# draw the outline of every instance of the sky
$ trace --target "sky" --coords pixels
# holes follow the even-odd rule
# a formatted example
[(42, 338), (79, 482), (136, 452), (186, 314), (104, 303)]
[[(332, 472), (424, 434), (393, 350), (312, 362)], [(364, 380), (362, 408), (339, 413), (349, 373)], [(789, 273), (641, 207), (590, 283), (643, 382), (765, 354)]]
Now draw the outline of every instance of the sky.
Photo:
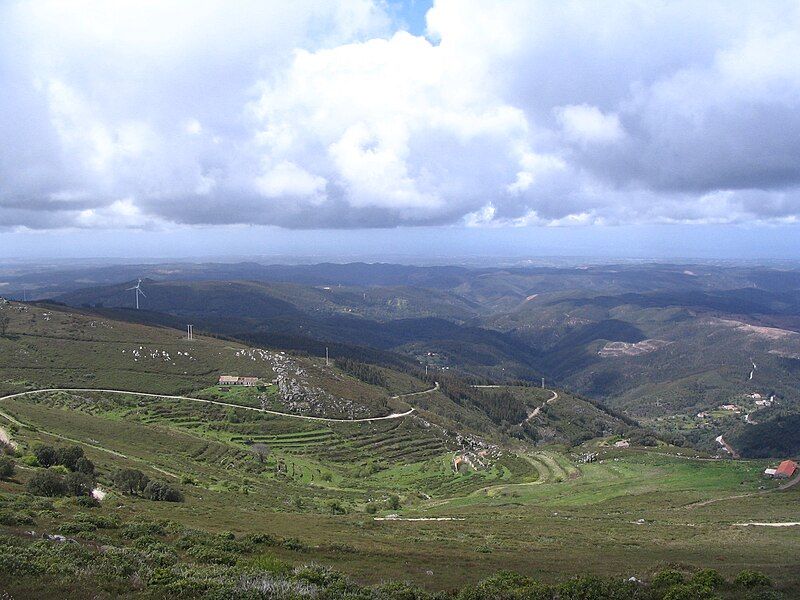
[(800, 258), (800, 1), (516, 0), (295, 0), (291, 2), (194, 0), (4, 0), (0, 10), (0, 257), (54, 257), (302, 254), (328, 257), (389, 254), (471, 256), (582, 255), (647, 257)]

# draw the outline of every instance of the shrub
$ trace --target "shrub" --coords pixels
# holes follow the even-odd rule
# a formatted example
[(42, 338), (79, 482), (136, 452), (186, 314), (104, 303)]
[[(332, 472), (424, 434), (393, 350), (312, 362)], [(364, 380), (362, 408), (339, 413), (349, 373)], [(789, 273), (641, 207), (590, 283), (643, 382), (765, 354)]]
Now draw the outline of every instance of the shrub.
[(274, 536), (270, 534), (264, 533), (251, 533), (246, 535), (242, 538), (246, 543), (253, 544), (263, 544), (271, 546), (274, 546), (278, 544), (278, 542)]
[(481, 600), (485, 598), (490, 598), (498, 600), (539, 600), (550, 599), (552, 595), (548, 588), (532, 579), (513, 572), (503, 571), (478, 583), (476, 586), (464, 588), (457, 596), (458, 600)]
[(214, 547), (201, 545), (190, 547), (186, 552), (198, 561), (206, 563), (233, 566), (237, 560), (237, 556), (233, 553)]
[(721, 574), (717, 571), (713, 569), (705, 569), (699, 571), (693, 575), (691, 583), (707, 587), (711, 589), (716, 589), (721, 586), (724, 585), (725, 581)]
[(252, 566), (260, 571), (268, 572), (277, 575), (286, 575), (292, 571), (292, 565), (289, 563), (271, 555), (263, 554), (253, 558), (251, 562)]
[(34, 454), (28, 454), (21, 457), (21, 462), (27, 466), (33, 467), (37, 467), (41, 466), (37, 458)]
[(328, 567), (316, 564), (310, 564), (297, 567), (294, 571), (294, 577), (298, 580), (325, 587), (329, 586), (344, 579), (342, 574)]
[(67, 493), (67, 486), (63, 476), (50, 470), (45, 470), (35, 473), (27, 483), (27, 489), (32, 495), (53, 497), (62, 496)]
[(96, 508), (100, 506), (100, 502), (95, 498), (91, 494), (86, 496), (77, 496), (75, 499), (75, 503), (79, 506), (83, 508)]
[(652, 581), (652, 585), (656, 587), (668, 588), (669, 587), (685, 583), (685, 576), (679, 571), (670, 569), (662, 571), (655, 575)]
[(121, 529), (121, 537), (132, 540), (147, 536), (162, 536), (166, 535), (166, 531), (164, 523), (135, 521), (127, 524)]
[(764, 574), (759, 572), (748, 570), (743, 570), (735, 578), (734, 582), (737, 586), (747, 588), (762, 587), (767, 587), (771, 586), (771, 580)]
[(151, 480), (146, 485), (142, 491), (142, 496), (151, 500), (175, 502), (182, 502), (184, 499), (183, 495), (181, 491), (171, 486), (165, 482), (155, 480)]
[(670, 588), (663, 597), (663, 600), (712, 600), (715, 596), (712, 589), (706, 586), (694, 583), (676, 585)]
[(4, 456), (0, 455), (0, 479), (7, 479), (14, 476), (16, 472), (14, 461), (8, 456)]
[(138, 470), (129, 468), (117, 470), (112, 477), (115, 486), (119, 488), (124, 493), (134, 495), (138, 495), (142, 493), (149, 482), (149, 478), (142, 472)]
[(329, 512), (334, 515), (345, 514), (347, 510), (343, 506), (340, 501), (332, 499), (326, 502), (326, 506)]
[(0, 525), (14, 526), (17, 525), (35, 525), (35, 520), (31, 514), (27, 512), (0, 511)]
[(33, 451), (39, 465), (47, 468), (52, 466), (58, 464), (58, 455), (56, 450), (52, 446), (44, 445), (38, 445)]

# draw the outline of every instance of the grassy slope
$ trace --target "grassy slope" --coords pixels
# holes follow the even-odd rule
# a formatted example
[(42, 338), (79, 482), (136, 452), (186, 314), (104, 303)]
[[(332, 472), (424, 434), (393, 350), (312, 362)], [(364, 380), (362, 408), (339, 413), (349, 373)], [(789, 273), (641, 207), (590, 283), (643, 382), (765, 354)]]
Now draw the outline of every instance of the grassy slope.
[[(520, 445), (517, 454), (508, 451), (487, 471), (457, 476), (451, 472), (449, 438), (419, 420), (362, 425), (349, 424), (328, 426), (227, 408), (173, 401), (105, 395), (56, 393), (4, 402), (3, 410), (29, 427), (7, 426), (23, 453), (40, 441), (58, 445), (76, 439), (99, 468), (101, 485), (107, 488), (110, 471), (121, 465), (141, 468), (152, 476), (179, 482), (170, 473), (195, 483), (178, 483), (188, 498), (183, 504), (157, 503), (113, 494), (97, 511), (125, 518), (165, 518), (213, 531), (262, 532), (300, 539), (312, 548), (302, 553), (280, 548), (277, 554), (297, 561), (315, 560), (338, 567), (366, 581), (408, 577), (435, 588), (450, 588), (506, 567), (554, 580), (575, 572), (641, 576), (666, 563), (716, 567), (729, 574), (745, 567), (763, 569), (787, 586), (797, 582), (790, 568), (797, 537), (793, 529), (736, 527), (734, 522), (794, 520), (800, 488), (697, 506), (697, 501), (758, 492), (765, 462), (689, 460), (661, 447), (655, 452), (616, 450), (591, 445), (572, 453), (561, 447), (536, 448)], [(116, 388), (140, 384), (161, 391), (200, 390), (214, 379), (228, 342), (198, 340), (196, 360), (174, 366), (168, 361), (122, 361), (121, 349), (135, 345), (169, 350), (183, 348), (179, 332), (113, 323), (99, 331), (88, 316), (50, 313), (50, 320), (20, 312), (13, 318), (11, 339), (0, 341), (13, 356), (26, 358), (7, 361), (0, 369), (7, 388), (84, 382), (70, 366), (88, 363), (96, 379)], [(385, 502), (390, 494), (400, 495), (403, 516), (457, 516), (465, 520), (442, 522), (376, 522), (364, 509), (376, 502), (379, 514), (394, 512)], [(51, 531), (78, 509), (68, 501), (58, 501), (59, 516), (39, 516), (35, 529)], [(273, 451), (265, 466), (245, 449), (248, 440), (264, 441)], [(19, 493), (32, 471), (21, 469), (15, 481), (0, 483), (2, 495)], [(415, 398), (414, 403), (434, 407), (452, 406), (439, 393)], [(599, 449), (602, 462), (577, 466), (578, 453)], [(248, 361), (225, 363), (225, 369), (254, 368)], [(331, 501), (339, 503), (348, 514), (330, 515)], [(534, 405), (540, 392), (527, 391)]]

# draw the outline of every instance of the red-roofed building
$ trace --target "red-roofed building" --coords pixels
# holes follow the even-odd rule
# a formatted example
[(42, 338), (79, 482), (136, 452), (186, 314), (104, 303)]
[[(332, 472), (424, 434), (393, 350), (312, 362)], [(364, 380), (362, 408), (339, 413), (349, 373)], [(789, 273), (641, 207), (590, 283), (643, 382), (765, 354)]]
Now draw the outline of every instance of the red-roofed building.
[(797, 472), (798, 466), (794, 461), (786, 460), (781, 462), (776, 471), (774, 477), (779, 478), (790, 478)]

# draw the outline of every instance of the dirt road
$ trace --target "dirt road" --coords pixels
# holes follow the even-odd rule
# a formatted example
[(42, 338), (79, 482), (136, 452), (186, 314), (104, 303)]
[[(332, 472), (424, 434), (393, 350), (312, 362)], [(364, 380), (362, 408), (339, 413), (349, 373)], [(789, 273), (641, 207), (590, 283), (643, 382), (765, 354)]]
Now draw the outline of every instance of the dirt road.
[(543, 407), (548, 404), (555, 402), (558, 398), (558, 393), (554, 390), (549, 390), (553, 395), (541, 405), (530, 412), (525, 420), (521, 424), (527, 423), (538, 415)]
[[(11, 399), (39, 393), (51, 392), (102, 393), (118, 394), (149, 397), (170, 399), (187, 401), (210, 404), (264, 413), (289, 418), (336, 423), (357, 423), (381, 421), (406, 417), (416, 410), (412, 407), (403, 413), (393, 413), (387, 416), (353, 419), (340, 419), (294, 414), (212, 400), (202, 399), (176, 395), (170, 395), (146, 393), (125, 390), (80, 388), (49, 388), (22, 392), (0, 397), (0, 402)], [(435, 388), (414, 394), (429, 393), (438, 388), (438, 382)]]

